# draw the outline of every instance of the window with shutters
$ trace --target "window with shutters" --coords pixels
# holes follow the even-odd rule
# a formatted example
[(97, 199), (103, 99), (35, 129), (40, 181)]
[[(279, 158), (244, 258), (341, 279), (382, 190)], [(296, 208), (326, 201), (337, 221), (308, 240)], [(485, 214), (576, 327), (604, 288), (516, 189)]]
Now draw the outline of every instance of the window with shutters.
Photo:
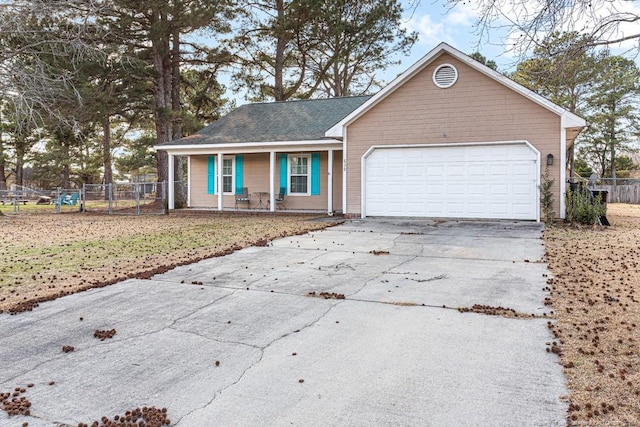
[(305, 155), (303, 156), (290, 156), (289, 159), (290, 160), (289, 165), (290, 187), (289, 194), (309, 194), (310, 184), (310, 156)]
[(234, 179), (233, 170), (234, 172), (234, 160), (231, 156), (231, 158), (223, 157), (223, 193), (233, 193), (234, 191), (233, 185)]

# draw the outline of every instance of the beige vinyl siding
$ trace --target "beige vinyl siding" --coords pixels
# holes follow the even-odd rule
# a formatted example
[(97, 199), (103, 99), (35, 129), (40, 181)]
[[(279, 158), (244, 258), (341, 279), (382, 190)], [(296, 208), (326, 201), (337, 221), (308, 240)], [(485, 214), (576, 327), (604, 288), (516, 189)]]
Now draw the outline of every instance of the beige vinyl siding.
[[(560, 211), (559, 205), (560, 157), (560, 117), (445, 53), (431, 62), (428, 66), (347, 127), (347, 214), (361, 214), (361, 158), (372, 145), (430, 144), (448, 144), (476, 142), (489, 142), (527, 140), (541, 152), (541, 173), (544, 172), (547, 154), (552, 153), (555, 161), (550, 174), (555, 181), (553, 189), (556, 216)], [(433, 82), (432, 77), (434, 70), (443, 63), (453, 64), (458, 71), (458, 80), (452, 87), (445, 89), (438, 88)]]
[[(269, 192), (269, 167), (270, 157), (269, 153), (258, 153), (256, 154), (243, 154), (243, 186), (248, 188), (252, 201), (251, 206), (256, 207), (258, 203), (258, 196), (252, 193), (261, 192)], [(191, 156), (191, 207), (218, 209), (218, 194), (207, 194), (207, 180), (208, 166), (207, 155)], [(320, 152), (320, 196), (287, 196), (285, 202), (287, 210), (304, 210), (325, 211), (327, 207), (328, 183), (328, 163), (327, 152)], [(341, 211), (342, 197), (342, 151), (334, 151), (333, 194), (334, 210)], [(279, 153), (276, 157), (275, 181), (274, 185), (276, 194), (278, 193), (280, 184)], [(232, 209), (235, 205), (235, 199), (233, 195), (223, 195), (223, 208)], [(263, 196), (263, 202), (265, 206), (269, 196)]]
[(207, 194), (207, 156), (191, 156), (190, 159), (190, 207), (212, 207), (217, 204), (217, 200), (214, 195)]

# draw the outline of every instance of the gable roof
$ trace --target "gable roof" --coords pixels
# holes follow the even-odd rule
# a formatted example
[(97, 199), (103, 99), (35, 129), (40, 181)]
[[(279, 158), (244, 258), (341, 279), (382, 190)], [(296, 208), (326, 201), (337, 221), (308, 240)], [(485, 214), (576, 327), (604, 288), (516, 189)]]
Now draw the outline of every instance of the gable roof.
[(408, 69), (397, 77), (379, 92), (358, 108), (352, 112), (325, 133), (325, 137), (338, 138), (344, 138), (344, 128), (361, 116), (421, 71), (443, 53), (447, 53), (465, 64), (509, 88), (561, 117), (562, 127), (566, 129), (575, 129), (577, 134), (586, 124), (585, 120), (519, 84), (500, 73), (475, 60), (458, 50), (443, 42), (441, 43)]
[(316, 141), (326, 139), (325, 135), (326, 131), (368, 100), (372, 96), (360, 96), (324, 99), (302, 100), (248, 104), (239, 107), (203, 129), (192, 135), (160, 145), (159, 147), (192, 145), (231, 144), (265, 142), (294, 141)]

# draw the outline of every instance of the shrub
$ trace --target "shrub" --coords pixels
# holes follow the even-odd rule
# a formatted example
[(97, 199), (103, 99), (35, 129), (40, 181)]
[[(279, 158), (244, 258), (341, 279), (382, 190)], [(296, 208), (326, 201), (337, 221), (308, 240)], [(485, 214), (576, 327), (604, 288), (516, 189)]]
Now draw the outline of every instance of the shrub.
[(552, 225), (555, 218), (555, 212), (553, 209), (554, 201), (551, 189), (555, 181), (549, 177), (549, 169), (547, 165), (544, 173), (542, 177), (542, 181), (540, 187), (541, 206), (543, 213), (544, 217), (544, 221), (546, 225)]
[(594, 198), (588, 188), (579, 188), (574, 191), (567, 190), (565, 197), (566, 207), (566, 219), (568, 222), (592, 225), (599, 222), (599, 217), (606, 215), (606, 203), (598, 196)]

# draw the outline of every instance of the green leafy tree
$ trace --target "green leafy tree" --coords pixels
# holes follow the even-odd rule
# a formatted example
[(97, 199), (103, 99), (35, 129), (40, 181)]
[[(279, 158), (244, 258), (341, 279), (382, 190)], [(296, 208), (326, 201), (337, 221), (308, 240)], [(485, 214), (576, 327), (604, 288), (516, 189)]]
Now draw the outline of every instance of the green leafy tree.
[(495, 61), (491, 60), (487, 60), (487, 58), (479, 52), (475, 51), (468, 56), (488, 67), (496, 71), (498, 70), (497, 68), (497, 64)]
[(589, 37), (574, 32), (569, 33), (553, 34), (542, 42), (535, 50), (532, 58), (519, 64), (511, 77), (516, 81), (565, 108), (586, 118), (589, 126), (578, 138), (568, 153), (572, 173), (576, 170), (574, 159), (578, 150), (577, 157), (586, 163), (601, 176), (615, 177), (615, 160), (617, 152), (624, 149), (629, 149), (633, 136), (638, 134), (638, 98), (639, 74), (637, 66), (631, 61), (619, 56), (613, 56), (606, 50), (597, 50), (592, 47), (585, 47), (579, 52), (567, 53), (570, 46), (576, 45), (589, 46), (583, 41)]
[(575, 173), (580, 176), (586, 178), (590, 177), (594, 172), (594, 171), (588, 163), (582, 157), (578, 156), (575, 161), (574, 168), (575, 166)]
[(320, 82), (310, 81), (311, 72), (308, 68), (308, 56), (314, 44), (314, 40), (309, 40), (305, 29), (312, 25), (321, 2), (298, 0), (256, 0), (241, 3), (246, 7), (245, 12), (241, 17), (241, 30), (229, 43), (234, 56), (235, 70), (233, 74), (235, 90), (246, 89), (254, 101), (261, 101), (268, 99), (282, 101), (292, 98), (305, 98), (311, 95)]
[(532, 58), (519, 63), (515, 72), (510, 75), (512, 79), (555, 103), (576, 114), (582, 114), (586, 109), (586, 104), (589, 96), (592, 92), (592, 87), (597, 76), (598, 68), (602, 55), (593, 48), (584, 48), (580, 52), (570, 55), (564, 54), (570, 45), (586, 39), (587, 37), (576, 32), (554, 33), (547, 37), (534, 49)]
[(183, 130), (185, 134), (191, 134), (196, 132), (206, 125), (218, 119), (221, 115), (221, 111), (226, 107), (228, 100), (224, 98), (225, 88), (220, 83), (217, 78), (218, 71), (217, 67), (201, 67), (186, 69), (182, 74), (181, 98), (184, 104), (182, 112), (183, 122)]
[[(509, 76), (515, 81), (570, 111), (579, 115), (583, 116), (588, 109), (588, 99), (592, 91), (593, 83), (596, 78), (598, 65), (601, 55), (593, 48), (584, 48), (579, 53), (567, 54), (567, 48), (578, 40), (582, 40), (586, 37), (574, 31), (567, 33), (553, 33), (542, 41), (535, 49), (531, 58), (518, 64), (516, 70)], [(567, 154), (570, 164), (570, 169), (572, 176), (575, 170), (576, 142), (568, 150)]]
[(588, 98), (589, 106), (589, 126), (581, 141), (584, 158), (592, 164), (600, 176), (604, 177), (617, 178), (616, 158), (619, 152), (633, 150), (633, 144), (634, 138), (640, 130), (640, 123), (638, 117), (640, 110), (640, 70), (634, 62), (619, 56), (605, 56), (599, 61), (598, 74), (593, 85), (592, 92)]
[(127, 177), (147, 175), (155, 172), (155, 167), (156, 161), (153, 147), (156, 141), (154, 136), (150, 134), (145, 134), (133, 140), (126, 140), (124, 146), (125, 152), (116, 158), (115, 162), (117, 169), (123, 178)]
[(341, 96), (364, 93), (379, 84), (375, 78), (375, 72), (391, 65), (393, 54), (407, 51), (416, 40), (415, 34), (408, 34), (401, 26), (402, 7), (397, 0), (374, 1), (370, 0), (345, 1), (339, 0), (328, 2), (293, 0), (259, 0), (246, 3), (248, 11), (243, 20), (243, 30), (230, 42), (233, 47), (238, 68), (234, 74), (235, 89), (247, 89), (253, 100), (271, 99), (281, 101), (296, 98), (308, 98), (322, 93), (326, 96)]
[(615, 160), (615, 167), (619, 177), (629, 177), (630, 171), (634, 171), (639, 169), (639, 167), (630, 156), (626, 155), (618, 155)]
[(376, 78), (376, 73), (396, 63), (392, 59), (396, 53), (407, 54), (417, 39), (416, 33), (408, 33), (402, 25), (402, 6), (397, 0), (335, 0), (324, 4), (321, 11), (308, 29), (308, 39), (316, 41), (308, 58), (315, 78), (321, 82), (320, 90), (325, 96), (334, 97), (366, 94), (373, 88), (377, 88), (382, 85)]
[[(226, 61), (226, 55), (221, 49), (196, 42), (194, 36), (196, 32), (205, 30), (216, 36), (230, 31), (229, 21), (234, 17), (235, 3), (229, 0), (155, 0), (144, 2), (129, 0), (111, 0), (108, 7), (100, 13), (99, 23), (109, 29), (110, 43), (122, 44), (128, 52), (134, 53), (135, 57), (146, 61), (149, 68), (153, 96), (152, 111), (156, 137), (156, 144), (162, 144), (183, 137), (182, 92), (182, 68), (187, 64), (202, 66)], [(160, 150), (157, 154), (157, 175), (159, 181), (168, 181), (168, 157), (165, 151)], [(176, 205), (180, 206), (186, 199), (186, 193), (179, 188), (176, 197)], [(176, 177), (182, 176), (183, 162), (179, 157), (176, 167)]]

